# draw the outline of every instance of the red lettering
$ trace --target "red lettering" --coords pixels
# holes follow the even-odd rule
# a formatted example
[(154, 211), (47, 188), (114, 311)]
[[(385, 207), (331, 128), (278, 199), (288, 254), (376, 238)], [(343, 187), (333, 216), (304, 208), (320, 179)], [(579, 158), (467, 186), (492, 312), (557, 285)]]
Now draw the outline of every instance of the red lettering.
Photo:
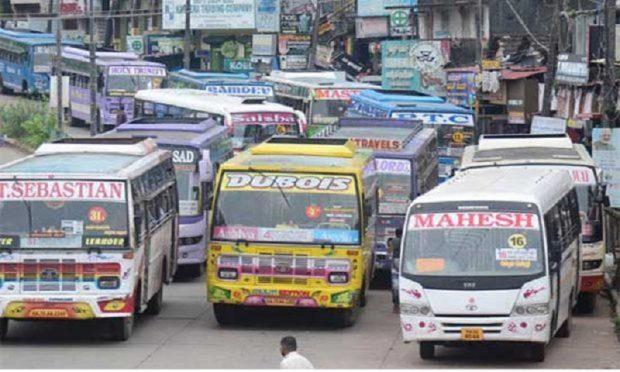
[(519, 214), (515, 214), (515, 221), (514, 225), (515, 227), (526, 228), (533, 228), (533, 215), (528, 213), (527, 214), (521, 213)]
[(475, 215), (470, 213), (458, 213), (457, 216), (457, 226), (461, 227), (465, 227), (476, 226), (475, 219), (474, 220)]
[(495, 218), (497, 227), (509, 227), (513, 225), (512, 214), (506, 213), (497, 213)]
[(481, 214), (477, 214), (479, 218), (478, 226), (481, 227), (493, 227), (494, 225), (494, 221), (492, 221), (492, 215), (487, 213), (479, 213)]
[(434, 227), (433, 220), (433, 214), (414, 214), (413, 217), (413, 228), (432, 228)]
[(454, 227), (456, 226), (452, 220), (449, 213), (448, 215), (446, 212), (446, 214), (442, 214), (438, 222), (437, 223), (437, 227)]
[(113, 199), (121, 199), (123, 198), (122, 193), (123, 188), (123, 184), (119, 183), (114, 183), (110, 184), (110, 191), (111, 193), (110, 198)]
[(6, 198), (5, 197), (5, 189), (7, 188), (7, 184), (5, 183), (0, 183), (0, 199)]

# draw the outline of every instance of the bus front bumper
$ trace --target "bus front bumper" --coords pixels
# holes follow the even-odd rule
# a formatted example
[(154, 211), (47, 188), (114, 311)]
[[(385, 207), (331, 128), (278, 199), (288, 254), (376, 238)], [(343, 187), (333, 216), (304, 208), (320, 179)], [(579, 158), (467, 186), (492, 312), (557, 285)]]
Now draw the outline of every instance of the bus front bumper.
[(401, 326), (404, 342), (410, 342), (415, 341), (419, 342), (426, 341), (441, 343), (460, 342), (472, 343), (489, 341), (494, 342), (541, 342), (546, 343), (550, 338), (550, 315), (545, 315), (526, 317), (484, 317), (476, 318), (454, 317), (432, 317), (401, 315)]
[(134, 311), (134, 298), (128, 295), (116, 294), (107, 296), (101, 295), (78, 296), (64, 295), (3, 295), (0, 299), (0, 318), (32, 320), (38, 319), (47, 320), (82, 320), (99, 318), (130, 317)]
[(224, 284), (219, 281), (215, 284), (208, 284), (208, 300), (212, 303), (221, 303), (250, 306), (273, 306), (319, 308), (352, 308), (357, 304), (360, 293), (359, 289), (354, 289), (348, 286), (344, 287), (340, 286), (332, 288), (326, 287), (316, 287), (310, 288), (306, 287), (292, 286), (288, 287), (282, 286), (250, 286), (239, 284)]

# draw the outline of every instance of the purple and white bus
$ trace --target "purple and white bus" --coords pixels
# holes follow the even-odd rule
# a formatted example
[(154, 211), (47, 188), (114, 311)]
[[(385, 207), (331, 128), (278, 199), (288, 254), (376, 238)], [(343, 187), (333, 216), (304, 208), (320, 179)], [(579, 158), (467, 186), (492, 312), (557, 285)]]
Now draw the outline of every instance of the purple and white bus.
[(203, 274), (206, 257), (206, 247), (207, 215), (212, 203), (214, 175), (221, 164), (233, 156), (232, 145), (227, 128), (205, 118), (183, 118), (179, 119), (161, 118), (139, 118), (118, 126), (115, 130), (102, 134), (101, 137), (152, 138), (160, 148), (170, 150), (176, 174), (179, 203), (179, 248), (178, 263), (182, 272), (197, 277)]
[[(167, 77), (167, 69), (163, 64), (139, 60), (137, 54), (124, 52), (96, 52), (97, 76), (97, 128), (115, 126), (133, 118), (133, 106), (135, 93), (139, 90), (161, 88)], [(80, 123), (90, 124), (90, 63), (88, 50), (72, 47), (64, 47), (63, 52), (63, 72), (70, 77), (70, 112), (69, 116), (72, 125)]]

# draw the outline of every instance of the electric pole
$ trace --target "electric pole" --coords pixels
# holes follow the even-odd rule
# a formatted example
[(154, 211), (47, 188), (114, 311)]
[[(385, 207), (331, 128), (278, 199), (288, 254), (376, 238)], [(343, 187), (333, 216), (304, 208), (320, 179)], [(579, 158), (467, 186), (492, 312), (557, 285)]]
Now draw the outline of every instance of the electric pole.
[(56, 100), (57, 108), (57, 127), (59, 132), (62, 132), (63, 122), (63, 109), (64, 111), (62, 96), (63, 98), (62, 85), (62, 37), (61, 0), (57, 0), (56, 34), (56, 55), (55, 64), (56, 86), (56, 92), (57, 96)]
[(95, 30), (94, 1), (90, 0), (89, 5), (90, 14), (89, 21), (89, 34), (90, 68), (90, 120), (91, 118), (90, 133), (93, 136), (100, 132), (99, 123), (100, 119), (98, 114), (96, 102), (97, 84), (96, 48), (95, 40), (94, 36)]
[(603, 127), (615, 127), (616, 103), (617, 97), (617, 93), (615, 85), (616, 81), (615, 68), (615, 39), (616, 9), (615, 0), (605, 0), (604, 15), (605, 39), (606, 46), (605, 51), (605, 71), (603, 85)]
[(477, 11), (475, 15), (475, 21), (477, 42), (476, 49), (476, 59), (478, 66), (482, 67), (483, 53), (483, 41), (482, 43), (483, 33), (482, 29), (483, 27), (482, 23), (483, 15), (483, 11), (482, 0), (477, 0)]
[(545, 81), (543, 99), (542, 116), (551, 116), (551, 105), (553, 84), (555, 80), (557, 65), (558, 46), (559, 38), (559, 30), (560, 6), (560, 0), (555, 0), (554, 6), (552, 27), (551, 32), (551, 37), (547, 59), (547, 71), (545, 75)]
[(315, 71), (316, 67), (315, 61), (316, 61), (317, 48), (319, 35), (320, 19), (320, 7), (319, 0), (312, 0), (312, 4), (314, 5), (315, 9), (312, 29), (311, 42), (311, 47), (308, 60), (308, 70)]
[(186, 0), (185, 9), (185, 23), (184, 46), (184, 56), (183, 61), (184, 65), (184, 69), (190, 70), (190, 57), (191, 35), (191, 29), (190, 25), (191, 17), (191, 0)]

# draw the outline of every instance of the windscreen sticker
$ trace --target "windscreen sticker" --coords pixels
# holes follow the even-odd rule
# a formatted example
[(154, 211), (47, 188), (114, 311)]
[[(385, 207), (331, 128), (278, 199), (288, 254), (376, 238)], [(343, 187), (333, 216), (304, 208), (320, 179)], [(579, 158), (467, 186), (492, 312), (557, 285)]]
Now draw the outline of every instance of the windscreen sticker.
[(215, 239), (235, 240), (264, 241), (278, 242), (283, 241), (294, 241), (311, 243), (316, 242), (327, 241), (344, 244), (354, 244), (358, 242), (359, 234), (359, 230), (329, 229), (301, 229), (291, 224), (281, 224), (274, 228), (259, 228), (245, 227), (223, 226), (215, 226), (213, 235)]
[(319, 175), (268, 174), (267, 175), (249, 172), (239, 173), (226, 172), (224, 178), (222, 188), (224, 190), (237, 190), (270, 191), (277, 192), (281, 191), (294, 192), (324, 192), (350, 194), (355, 194), (354, 182), (352, 177)]
[(125, 184), (121, 182), (81, 181), (54, 181), (32, 180), (13, 180), (9, 181), (0, 181), (0, 200), (15, 201), (27, 200), (38, 201), (47, 201), (51, 200), (55, 202), (67, 200), (95, 201), (118, 202), (125, 202)]
[(416, 260), (416, 271), (420, 273), (436, 272), (440, 272), (445, 270), (445, 259), (441, 258), (421, 258)]
[(15, 248), (19, 247), (19, 236), (4, 235), (0, 235), (0, 248)]
[(100, 206), (95, 206), (91, 208), (90, 208), (88, 212), (88, 217), (89, 221), (95, 224), (100, 224), (106, 221), (108, 215), (106, 209)]
[(320, 206), (312, 205), (310, 205), (306, 207), (305, 213), (307, 218), (311, 220), (315, 220), (319, 218), (321, 215), (322, 210)]
[(496, 251), (496, 261), (525, 261), (534, 262), (538, 260), (538, 255), (537, 257), (538, 250), (533, 248), (529, 249), (509, 248), (497, 248)]
[(122, 248), (126, 246), (126, 237), (91, 237), (85, 236), (83, 242), (83, 247), (91, 247), (112, 248)]
[(452, 228), (456, 229), (467, 228), (496, 228), (519, 229), (539, 229), (539, 224), (537, 215), (530, 213), (524, 213), (504, 212), (500, 213), (490, 212), (470, 212), (462, 213), (439, 213), (417, 214), (411, 215), (408, 226), (409, 230), (428, 229), (445, 229)]
[(508, 239), (508, 244), (510, 248), (519, 249), (525, 248), (527, 245), (527, 238), (522, 234), (512, 234)]
[(84, 225), (83, 221), (79, 220), (61, 220), (61, 229), (65, 234), (82, 235), (84, 230)]

